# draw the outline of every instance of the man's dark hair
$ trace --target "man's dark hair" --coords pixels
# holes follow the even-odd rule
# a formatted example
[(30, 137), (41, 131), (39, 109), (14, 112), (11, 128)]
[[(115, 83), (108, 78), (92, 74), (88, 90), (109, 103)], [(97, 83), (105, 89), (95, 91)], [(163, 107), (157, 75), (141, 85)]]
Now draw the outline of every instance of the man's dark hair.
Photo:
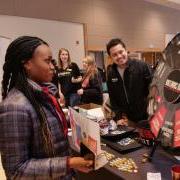
[(115, 39), (111, 39), (106, 46), (107, 52), (109, 56), (110, 54), (110, 49), (115, 46), (119, 44), (121, 44), (123, 48), (127, 49), (126, 48), (126, 45), (125, 44), (122, 40), (118, 38), (113, 38)]
[(34, 108), (40, 121), (41, 126), (40, 131), (42, 135), (44, 142), (44, 149), (47, 154), (52, 154), (53, 148), (52, 146), (51, 133), (48, 126), (47, 122), (47, 118), (42, 106), (37, 100), (34, 93), (33, 89), (29, 85), (27, 79), (28, 78), (24, 68), (24, 63), (25, 63), (32, 58), (37, 47), (43, 44), (48, 45), (46, 42), (41, 39), (37, 37), (25, 36), (23, 36), (16, 39), (8, 46), (5, 57), (5, 62), (3, 68), (4, 74), (3, 72), (2, 89), (2, 95), (3, 99), (5, 99), (9, 91), (14, 87), (21, 91), (28, 99)]

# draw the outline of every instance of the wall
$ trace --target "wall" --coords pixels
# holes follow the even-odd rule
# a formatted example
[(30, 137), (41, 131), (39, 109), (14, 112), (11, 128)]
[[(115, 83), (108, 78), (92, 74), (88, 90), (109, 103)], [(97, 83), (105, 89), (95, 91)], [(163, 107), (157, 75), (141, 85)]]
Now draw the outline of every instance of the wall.
[[(77, 63), (81, 66), (82, 65), (81, 60), (85, 55), (84, 42), (84, 37), (83, 24), (77, 23), (64, 22), (40, 19), (30, 18), (28, 18), (13, 16), (0, 15), (0, 35), (8, 37), (13, 40), (14, 39), (19, 36), (26, 35), (30, 35), (37, 36), (41, 38), (47, 42), (50, 46), (52, 50), (53, 56), (53, 58), (57, 59), (58, 53), (59, 48), (63, 47), (68, 49), (70, 51), (71, 59)], [(77, 40), (79, 43), (78, 45), (76, 42)], [(0, 61), (2, 61), (1, 58)]]
[(5, 14), (28, 17), (33, 17), (66, 21), (75, 22), (85, 23), (87, 30), (87, 45), (88, 49), (105, 49), (105, 45), (110, 38), (115, 37), (120, 37), (125, 40), (129, 48), (133, 49), (156, 48), (163, 49), (165, 45), (165, 34), (177, 33), (180, 29), (180, 21), (178, 20), (180, 16), (180, 11), (166, 7), (165, 7), (140, 0), (50, 0), (52, 1), (44, 0), (33, 0), (29, 1), (21, 0), (5, 0), (7, 1), (0, 0), (0, 14)]

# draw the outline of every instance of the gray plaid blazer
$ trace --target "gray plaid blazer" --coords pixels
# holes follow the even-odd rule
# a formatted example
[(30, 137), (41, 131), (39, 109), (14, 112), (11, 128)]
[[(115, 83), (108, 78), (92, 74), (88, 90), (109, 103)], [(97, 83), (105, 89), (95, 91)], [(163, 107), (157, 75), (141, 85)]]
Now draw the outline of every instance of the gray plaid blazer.
[(3, 166), (7, 179), (14, 179), (23, 180), (34, 179), (38, 180), (61, 179), (72, 179), (72, 173), (67, 167), (67, 158), (69, 155), (69, 148), (68, 139), (64, 136), (62, 126), (56, 115), (55, 110), (52, 106), (47, 100), (45, 95), (42, 91), (40, 86), (31, 81), (30, 83), (37, 94), (37, 98), (43, 105), (44, 110), (46, 114), (49, 126), (52, 134), (53, 142), (55, 150), (56, 157), (51, 158), (46, 155), (43, 149), (43, 143), (41, 134), (39, 130), (40, 128), (40, 123), (37, 117), (37, 115), (34, 109), (27, 98), (23, 94), (23, 93), (16, 89), (12, 89), (5, 100), (2, 101), (0, 105), (0, 148)]

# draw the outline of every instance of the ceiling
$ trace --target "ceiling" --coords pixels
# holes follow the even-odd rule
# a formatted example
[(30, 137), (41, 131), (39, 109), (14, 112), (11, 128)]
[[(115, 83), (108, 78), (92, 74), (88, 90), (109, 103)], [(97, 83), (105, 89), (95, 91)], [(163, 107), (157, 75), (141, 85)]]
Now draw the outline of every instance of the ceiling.
[(152, 3), (154, 3), (164, 6), (176, 9), (180, 10), (180, 0), (144, 0)]

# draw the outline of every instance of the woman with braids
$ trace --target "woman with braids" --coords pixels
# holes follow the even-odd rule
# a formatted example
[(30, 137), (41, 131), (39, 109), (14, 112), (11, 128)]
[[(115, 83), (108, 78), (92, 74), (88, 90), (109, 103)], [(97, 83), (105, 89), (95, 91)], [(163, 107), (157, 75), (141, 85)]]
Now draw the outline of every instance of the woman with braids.
[(81, 90), (80, 88), (77, 92), (81, 97), (82, 104), (83, 103), (94, 103), (102, 105), (103, 100), (102, 89), (102, 81), (100, 75), (96, 66), (95, 60), (94, 58), (90, 56), (86, 56), (83, 60), (83, 68), (85, 72), (82, 80)]
[(80, 157), (70, 157), (69, 150), (69, 146), (67, 136), (67, 126), (65, 118), (60, 106), (59, 105), (53, 95), (54, 91), (54, 87), (49, 83), (52, 79), (54, 68), (51, 62), (52, 58), (51, 51), (47, 43), (36, 37), (24, 36), (18, 38), (11, 43), (8, 48), (6, 54), (3, 69), (4, 71), (2, 85), (2, 94), (3, 100), (0, 105), (0, 148), (3, 166), (7, 179), (47, 179), (72, 179), (73, 169), (76, 169), (87, 173), (91, 168), (93, 162)]

